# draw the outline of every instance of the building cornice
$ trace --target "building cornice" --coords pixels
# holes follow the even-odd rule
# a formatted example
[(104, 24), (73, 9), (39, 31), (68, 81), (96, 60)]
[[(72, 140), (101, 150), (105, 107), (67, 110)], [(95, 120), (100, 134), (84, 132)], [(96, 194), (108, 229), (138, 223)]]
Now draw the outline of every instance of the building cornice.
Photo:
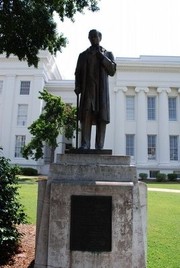
[(75, 84), (74, 80), (50, 80), (45, 84), (45, 88), (46, 87), (51, 90), (62, 90), (60, 89), (64, 90), (64, 88), (67, 92), (67, 90), (72, 91), (74, 88), (74, 82)]
[(62, 79), (60, 72), (57, 65), (55, 57), (51, 55), (48, 51), (40, 51), (39, 56), (38, 54), (39, 59), (38, 68), (36, 68), (33, 66), (28, 67), (27, 61), (20, 61), (17, 56), (11, 55), (7, 58), (5, 54), (0, 54), (0, 62), (1, 60), (0, 69), (1, 75), (4, 75), (8, 73), (14, 73), (17, 75), (38, 75), (43, 77), (45, 81), (47, 81), (53, 79)]
[(180, 73), (180, 57), (178, 56), (141, 56), (138, 58), (134, 58), (118, 57), (116, 58), (117, 70), (122, 71), (126, 71), (132, 72), (130, 71), (137, 72), (165, 72), (174, 73), (172, 72)]

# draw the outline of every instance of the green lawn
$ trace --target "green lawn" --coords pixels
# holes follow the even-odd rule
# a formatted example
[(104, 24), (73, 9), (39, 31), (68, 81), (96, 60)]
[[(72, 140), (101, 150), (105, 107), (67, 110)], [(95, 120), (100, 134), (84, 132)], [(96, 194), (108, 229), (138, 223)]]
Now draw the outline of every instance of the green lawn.
[(147, 184), (148, 188), (160, 188), (171, 189), (180, 190), (180, 182), (173, 182), (175, 183), (171, 182), (163, 183), (152, 182), (148, 182)]
[(147, 184), (148, 188), (156, 188), (169, 189), (180, 190), (180, 183), (162, 183), (164, 184), (160, 183), (149, 183)]
[[(180, 201), (180, 194), (176, 193), (152, 192), (148, 192), (148, 268), (179, 268), (180, 266)], [(37, 182), (36, 178), (31, 179), (27, 178), (21, 178), (20, 183), (20, 188), (19, 190), (22, 203), (28, 216), (29, 223), (35, 224), (36, 220), (37, 194)], [(164, 188), (175, 189), (179, 189), (180, 184), (167, 183), (169, 184), (164, 183), (154, 184), (156, 183), (149, 184), (148, 182), (148, 187)]]
[(19, 184), (20, 188), (19, 189), (20, 197), (20, 201), (23, 205), (26, 213), (28, 217), (28, 219), (27, 219), (29, 223), (34, 224), (36, 223), (36, 218), (37, 200), (37, 177), (35, 178), (23, 178), (19, 180)]
[(180, 205), (180, 194), (176, 193), (148, 192), (148, 268), (176, 268), (180, 267)]

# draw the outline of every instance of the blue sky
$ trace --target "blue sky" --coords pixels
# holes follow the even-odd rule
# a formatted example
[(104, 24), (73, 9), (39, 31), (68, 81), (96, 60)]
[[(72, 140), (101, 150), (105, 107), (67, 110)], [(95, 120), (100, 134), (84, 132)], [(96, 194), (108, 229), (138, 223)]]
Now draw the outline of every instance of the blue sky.
[(69, 43), (66, 48), (63, 49), (62, 53), (58, 53), (57, 60), (63, 78), (68, 79), (74, 79), (74, 72), (79, 53), (89, 47), (88, 32), (94, 28), (102, 32), (102, 38), (101, 45), (108, 50), (112, 51), (115, 57), (138, 57), (141, 55), (147, 55), (180, 56), (180, 0), (101, 0), (99, 3), (100, 11), (93, 13), (89, 11), (85, 11), (85, 14), (76, 14), (74, 23), (66, 19), (63, 23), (58, 21), (58, 32), (63, 32), (68, 39)]

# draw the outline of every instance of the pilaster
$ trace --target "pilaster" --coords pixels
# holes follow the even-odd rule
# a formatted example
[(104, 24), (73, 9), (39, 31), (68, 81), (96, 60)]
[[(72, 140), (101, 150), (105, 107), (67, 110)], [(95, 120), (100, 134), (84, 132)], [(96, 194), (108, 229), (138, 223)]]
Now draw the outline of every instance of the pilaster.
[(15, 98), (15, 94), (16, 88), (15, 89), (16, 81), (16, 77), (14, 74), (11, 74), (7, 75), (4, 81), (2, 96), (3, 97), (2, 106), (2, 126), (1, 124), (2, 130), (2, 141), (4, 154), (7, 155), (11, 156), (12, 154), (12, 148), (14, 147), (13, 145), (14, 139), (12, 142), (12, 127), (14, 122), (13, 121), (14, 112), (15, 102), (14, 103)]
[(114, 150), (114, 154), (118, 154), (125, 155), (125, 146), (124, 148), (125, 140), (125, 120), (124, 122), (125, 114), (125, 94), (123, 93), (127, 92), (128, 88), (123, 86), (119, 86), (114, 88), (114, 111), (114, 116), (115, 120), (114, 125), (114, 146), (113, 144)]
[(138, 164), (142, 164), (146, 162), (147, 160), (147, 133), (146, 129), (147, 113), (147, 102), (146, 93), (150, 91), (149, 90), (147, 87), (137, 87), (136, 86), (135, 91), (137, 94), (137, 116), (136, 131), (137, 151), (136, 149), (137, 154), (136, 157), (136, 161)]
[(158, 97), (158, 129), (159, 127), (158, 131), (159, 135), (158, 134), (159, 152), (159, 163), (163, 165), (164, 164), (169, 163), (169, 124), (168, 105), (168, 93), (172, 92), (171, 91), (171, 89), (167, 87), (161, 87), (156, 89), (159, 94)]

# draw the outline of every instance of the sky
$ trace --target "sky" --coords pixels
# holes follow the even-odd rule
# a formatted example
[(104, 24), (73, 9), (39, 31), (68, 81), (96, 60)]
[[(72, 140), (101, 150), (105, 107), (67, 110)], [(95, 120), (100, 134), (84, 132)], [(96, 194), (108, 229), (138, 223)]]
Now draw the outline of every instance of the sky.
[(105, 49), (113, 52), (115, 58), (118, 57), (139, 57), (142, 55), (165, 56), (180, 56), (180, 0), (101, 0), (98, 5), (100, 9), (98, 12), (85, 11), (85, 15), (79, 13), (75, 15), (75, 22), (70, 22), (72, 21), (66, 18), (64, 22), (60, 22), (56, 17), (57, 25), (57, 31), (67, 37), (68, 41), (67, 47), (62, 49), (62, 53), (57, 53), (57, 62), (63, 79), (74, 79), (74, 73), (79, 53), (80, 53), (90, 46), (88, 38), (88, 32), (92, 29), (98, 29), (102, 34), (102, 39), (101, 44)]

